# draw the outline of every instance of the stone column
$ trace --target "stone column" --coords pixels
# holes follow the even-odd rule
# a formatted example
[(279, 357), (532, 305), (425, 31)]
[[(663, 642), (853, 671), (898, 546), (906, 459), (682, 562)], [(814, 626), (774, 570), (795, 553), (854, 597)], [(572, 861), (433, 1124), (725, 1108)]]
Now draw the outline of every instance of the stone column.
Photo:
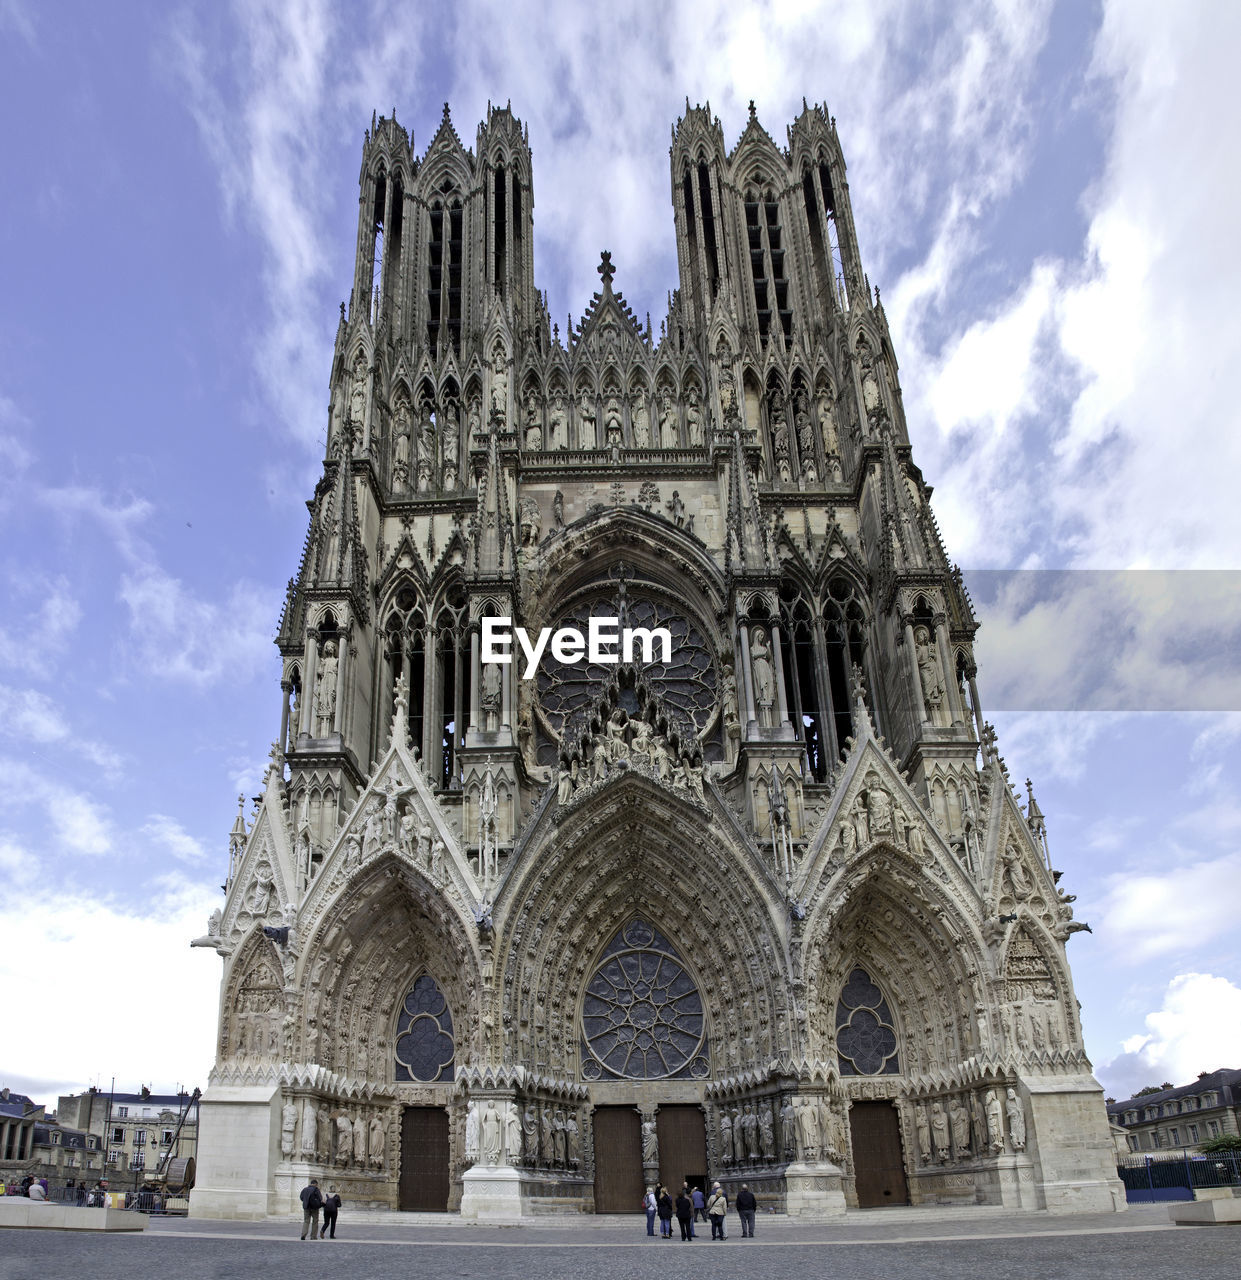
[(502, 697), (500, 723), (500, 730), (511, 730), (514, 718), (512, 711), (512, 696), (513, 692), (512, 679), (512, 662), (502, 667)]
[(472, 628), (470, 638), (470, 657), (471, 687), (468, 729), (477, 731), (481, 726), (481, 679), (480, 634), (476, 628)]
[(951, 718), (954, 725), (965, 723), (964, 711), (960, 703), (960, 691), (951, 657), (946, 617), (940, 614), (935, 617), (935, 636)]
[(282, 699), (281, 725), (279, 739), (282, 752), (287, 752), (289, 748), (289, 735), (290, 701), (292, 690), (292, 684), (288, 681), (281, 681)]
[(436, 689), (437, 647), (437, 632), (434, 626), (428, 625), (424, 631), (424, 684), (422, 708), (423, 740), (419, 745), (422, 760), (433, 781), (438, 777), (439, 762), (434, 748), (439, 742), (438, 709), (435, 696)]
[(318, 662), (319, 634), (316, 628), (310, 628), (307, 633), (306, 654), (306, 670), (304, 675), (301, 705), (301, 721), (300, 732), (313, 737), (314, 725), (314, 697)]
[(928, 713), (923, 697), (917, 659), (917, 648), (913, 628), (911, 615), (906, 615), (904, 622), (904, 640), (907, 652), (913, 695), (913, 705), (918, 722), (915, 728), (920, 728), (928, 723)]
[(789, 718), (780, 632), (778, 623), (773, 619), (770, 625), (770, 631), (772, 642), (772, 659), (775, 670), (775, 679), (779, 720), (781, 727), (789, 725)]
[(352, 675), (351, 646), (349, 642), (349, 627), (339, 630), (337, 646), (337, 681), (336, 702), (333, 713), (332, 731), (343, 738), (345, 714), (347, 681)]
[(757, 729), (757, 721), (751, 669), (749, 627), (747, 622), (743, 621), (740, 625), (740, 648), (743, 669), (742, 687), (744, 691), (744, 711), (746, 723), (745, 738), (751, 738)]
[(976, 672), (973, 668), (967, 672), (967, 677), (970, 694), (970, 701), (975, 723), (975, 731), (980, 742), (982, 741), (983, 727), (984, 723), (979, 701), (979, 697), (976, 682)]

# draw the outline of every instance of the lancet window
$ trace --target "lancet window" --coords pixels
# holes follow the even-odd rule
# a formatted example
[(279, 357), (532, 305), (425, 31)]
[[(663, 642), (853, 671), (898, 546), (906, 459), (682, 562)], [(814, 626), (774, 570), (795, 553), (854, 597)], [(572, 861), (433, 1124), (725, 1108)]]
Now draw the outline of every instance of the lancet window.
[(851, 972), (841, 992), (836, 1009), (836, 1039), (841, 1076), (896, 1074), (900, 1072), (897, 1036), (892, 1015), (884, 995), (865, 969), (856, 966)]
[(815, 268), (820, 284), (822, 295), (832, 297), (842, 310), (848, 307), (845, 276), (836, 215), (836, 204), (828, 164), (822, 157), (816, 166), (808, 166), (803, 173), (803, 192)]
[(746, 192), (745, 212), (749, 257), (760, 338), (765, 341), (773, 330), (781, 335), (782, 342), (786, 347), (791, 337), (792, 321), (779, 204), (770, 188), (761, 193), (752, 189)]
[(459, 587), (451, 593), (448, 601), (436, 618), (436, 691), (438, 710), (438, 729), (439, 785), (445, 788), (459, 788), (461, 781), (460, 750), (463, 746), (471, 699), (471, 668), (467, 602), (463, 591)]
[(786, 688), (788, 692), (790, 719), (804, 742), (809, 774), (820, 783), (826, 779), (832, 751), (831, 729), (822, 708), (831, 704), (821, 681), (823, 666), (819, 656), (822, 651), (821, 630), (794, 582), (787, 581), (781, 585), (781, 612), (787, 642), (782, 648)]
[(462, 209), (460, 199), (446, 180), (439, 195), (432, 203), (429, 214), (427, 301), (427, 343), (433, 357), (438, 354), (441, 337), (447, 342), (454, 353), (460, 354), (462, 292)]
[(455, 1074), (455, 1045), (451, 1013), (437, 982), (428, 974), (423, 974), (415, 982), (402, 1003), (397, 1022), (395, 1048), (395, 1081), (400, 1082), (419, 1081), (429, 1083), (452, 1082)]
[(407, 721), (411, 740), (421, 751), (425, 750), (424, 740), (425, 658), (426, 634), (425, 617), (414, 588), (405, 585), (396, 592), (385, 623), (385, 647), (381, 678), (386, 682), (378, 704), (388, 709), (377, 726), (380, 750), (387, 744), (390, 727), (390, 717), (398, 684), (404, 675), (408, 688)]

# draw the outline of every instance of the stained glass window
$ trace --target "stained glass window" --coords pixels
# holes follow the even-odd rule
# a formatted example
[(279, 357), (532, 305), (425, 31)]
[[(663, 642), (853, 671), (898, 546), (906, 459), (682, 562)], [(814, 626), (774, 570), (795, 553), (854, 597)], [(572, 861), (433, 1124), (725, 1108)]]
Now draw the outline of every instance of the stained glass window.
[(586, 989), (582, 1019), (582, 1071), (587, 1080), (617, 1077), (634, 1079), (703, 1078), (710, 1072), (703, 1003), (694, 981), (669, 942), (652, 926), (640, 919), (630, 922), (609, 945)]
[(451, 1015), (437, 983), (431, 976), (424, 974), (418, 978), (403, 1002), (398, 1022), (395, 1055), (395, 1080), (402, 1081), (443, 1082), (453, 1080), (455, 1048)]
[(840, 1072), (845, 1076), (899, 1073), (897, 1039), (890, 1010), (882, 993), (865, 970), (859, 967), (852, 970), (841, 992), (836, 1011), (836, 1035)]

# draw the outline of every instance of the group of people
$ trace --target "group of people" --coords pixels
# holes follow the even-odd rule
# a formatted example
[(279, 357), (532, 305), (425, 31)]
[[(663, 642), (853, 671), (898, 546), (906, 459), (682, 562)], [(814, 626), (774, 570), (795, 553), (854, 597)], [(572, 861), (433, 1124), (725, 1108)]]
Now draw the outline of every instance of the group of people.
[[(706, 1194), (701, 1187), (684, 1184), (675, 1199), (666, 1186), (647, 1187), (643, 1200), (648, 1236), (655, 1236), (654, 1224), (657, 1217), (660, 1224), (660, 1238), (672, 1239), (672, 1220), (674, 1215), (679, 1225), (682, 1241), (692, 1241), (695, 1237), (695, 1222), (711, 1221), (711, 1240), (726, 1240), (725, 1224), (728, 1211), (728, 1198), (717, 1180)], [(735, 1207), (741, 1220), (742, 1238), (753, 1238), (757, 1201), (747, 1184), (743, 1184), (737, 1196)]]
[[(299, 1194), (303, 1209), (303, 1227), (300, 1239), (305, 1240), (308, 1234), (311, 1240), (334, 1238), (338, 1215), (342, 1202), (335, 1185), (331, 1185), (326, 1196), (322, 1193), (317, 1180), (312, 1178)], [(323, 1216), (321, 1229), (319, 1219), (320, 1210)]]

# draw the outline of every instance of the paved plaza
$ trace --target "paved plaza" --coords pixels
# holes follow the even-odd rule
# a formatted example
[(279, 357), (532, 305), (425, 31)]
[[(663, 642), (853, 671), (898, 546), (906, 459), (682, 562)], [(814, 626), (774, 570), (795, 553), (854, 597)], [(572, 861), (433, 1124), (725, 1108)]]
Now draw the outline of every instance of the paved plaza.
[(145, 1233), (103, 1236), (50, 1231), (0, 1231), (0, 1280), (58, 1280), (62, 1277), (125, 1280), (175, 1276), (190, 1280), (296, 1276), (298, 1280), (322, 1276), (395, 1277), (545, 1277), (549, 1280), (575, 1280), (581, 1276), (709, 1278), (830, 1277), (834, 1280), (889, 1280), (894, 1277), (1035, 1280), (1060, 1278), (1178, 1280), (1237, 1276), (1241, 1229), (1173, 1227), (1165, 1205), (1135, 1207), (1126, 1214), (1072, 1218), (1009, 1214), (1002, 1210), (878, 1210), (839, 1224), (800, 1225), (781, 1218), (759, 1219), (754, 1240), (742, 1240), (734, 1215), (726, 1243), (711, 1242), (707, 1228), (693, 1244), (647, 1238), (642, 1218), (595, 1217), (511, 1226), (477, 1226), (434, 1215), (341, 1215), (337, 1241), (301, 1242), (299, 1222), (235, 1223), (153, 1219)]

